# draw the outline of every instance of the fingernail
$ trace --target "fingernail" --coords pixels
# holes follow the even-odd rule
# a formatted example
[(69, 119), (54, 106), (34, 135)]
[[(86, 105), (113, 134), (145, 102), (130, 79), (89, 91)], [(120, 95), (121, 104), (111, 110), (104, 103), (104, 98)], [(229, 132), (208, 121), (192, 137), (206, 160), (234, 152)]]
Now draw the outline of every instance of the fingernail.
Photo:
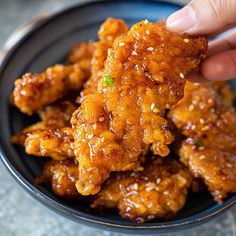
[(167, 28), (173, 31), (179, 32), (179, 33), (188, 31), (192, 28), (197, 24), (197, 16), (195, 10), (189, 5), (183, 8), (175, 13), (169, 16), (166, 22)]

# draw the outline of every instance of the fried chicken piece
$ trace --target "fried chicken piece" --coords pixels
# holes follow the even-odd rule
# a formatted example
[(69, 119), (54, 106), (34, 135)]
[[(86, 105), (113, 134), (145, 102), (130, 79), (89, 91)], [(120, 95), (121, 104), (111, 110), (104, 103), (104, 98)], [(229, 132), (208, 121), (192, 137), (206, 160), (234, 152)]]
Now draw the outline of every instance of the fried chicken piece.
[(189, 72), (197, 68), (207, 49), (207, 40), (200, 37), (183, 36), (167, 31), (164, 23), (150, 23), (145, 20), (134, 25), (126, 36), (121, 36), (116, 39), (106, 61), (103, 76), (99, 83), (97, 93), (86, 96), (81, 105), (74, 113), (71, 120), (73, 128), (75, 155), (79, 163), (79, 179), (76, 183), (77, 190), (83, 195), (95, 194), (100, 190), (100, 186), (109, 175), (111, 171), (122, 171), (131, 169), (145, 146), (151, 144), (153, 152), (161, 156), (166, 156), (169, 152), (167, 145), (171, 143), (173, 139), (167, 125), (167, 121), (163, 117), (166, 108), (170, 108), (182, 98), (185, 81), (184, 77)]
[(75, 159), (70, 159), (62, 161), (57, 161), (51, 160), (46, 163), (43, 169), (43, 173), (42, 176), (37, 177), (35, 181), (36, 184), (49, 183), (50, 183), (52, 189), (55, 194), (65, 199), (72, 200), (78, 199), (79, 195), (79, 194), (75, 186), (75, 182), (78, 177), (77, 174), (78, 174), (78, 170), (77, 163)]
[(70, 53), (68, 57), (68, 61), (70, 64), (74, 64), (79, 62), (81, 64), (79, 65), (84, 65), (84, 68), (87, 68), (87, 70), (92, 70), (90, 69), (92, 57), (94, 53), (95, 45), (94, 47), (94, 42), (89, 42), (87, 43), (80, 43), (73, 46)]
[(233, 105), (233, 94), (226, 82), (210, 82), (202, 84), (187, 82), (185, 88), (185, 97), (173, 108), (172, 108), (168, 114), (168, 118), (177, 126), (186, 137), (191, 137), (195, 139), (198, 145), (203, 145), (207, 147), (230, 151), (236, 154), (236, 114)]
[(128, 28), (125, 22), (124, 21), (120, 19), (108, 18), (101, 26), (99, 32), (98, 31), (99, 41), (95, 43), (94, 44), (94, 52), (91, 64), (92, 72), (92, 74), (88, 81), (87, 81), (85, 85), (85, 89), (81, 92), (81, 97), (77, 100), (82, 101), (85, 96), (89, 94), (93, 93), (97, 90), (97, 86), (100, 79), (101, 79), (103, 68), (104, 70), (104, 63), (107, 57), (109, 47), (110, 48), (111, 48), (115, 38), (128, 32)]
[(185, 93), (184, 97), (174, 108), (170, 110), (168, 117), (182, 132), (186, 136), (191, 137), (196, 136), (204, 139), (205, 136), (212, 135), (212, 137), (206, 138), (209, 140), (214, 139), (218, 139), (217, 146), (222, 144), (222, 148), (223, 147), (230, 144), (229, 139), (233, 142), (232, 146), (235, 147), (236, 141), (233, 140), (236, 134), (236, 130), (232, 127), (236, 127), (236, 119), (235, 112), (234, 108), (232, 104), (234, 96), (227, 83), (222, 81), (223, 82), (210, 82), (202, 84), (187, 82), (185, 88)]
[(230, 90), (228, 85), (224, 82), (210, 82), (202, 84), (199, 84), (187, 82), (185, 89), (185, 97), (169, 112), (168, 116), (187, 138), (182, 144), (179, 152), (181, 161), (189, 167), (193, 175), (198, 178), (202, 178), (217, 202), (222, 202), (223, 198), (227, 197), (228, 193), (236, 192), (236, 173), (235, 169), (236, 165), (236, 114), (233, 105), (233, 94)]
[(67, 127), (55, 130), (38, 130), (28, 133), (24, 143), (26, 153), (31, 155), (40, 156), (40, 157), (45, 156), (50, 157), (55, 160), (62, 160), (73, 157), (74, 155), (74, 151), (72, 145), (74, 140), (73, 137), (71, 128)]
[(221, 203), (223, 199), (227, 197), (229, 193), (236, 193), (236, 154), (225, 151), (216, 149), (208, 148), (201, 150), (194, 145), (194, 140), (189, 139), (183, 143), (180, 150), (180, 160), (187, 165), (190, 169), (192, 174), (197, 178), (202, 178), (204, 181), (215, 200), (217, 202)]
[(85, 70), (81, 67), (80, 63), (78, 63), (69, 66), (57, 65), (48, 68), (45, 72), (39, 73), (27, 73), (20, 78), (15, 81), (15, 87), (13, 92), (14, 104), (18, 107), (20, 111), (29, 115), (32, 115), (33, 113), (41, 110), (48, 105), (51, 104), (61, 98), (70, 90), (80, 89), (84, 80), (89, 77), (90, 69), (89, 72)]
[(67, 101), (62, 101), (54, 105), (47, 106), (45, 109), (38, 112), (41, 121), (27, 127), (17, 134), (11, 137), (11, 142), (14, 144), (18, 144), (24, 146), (25, 140), (27, 136), (27, 134), (33, 132), (33, 131), (46, 130), (53, 130), (62, 128), (68, 126), (70, 126), (70, 120), (72, 115), (76, 108), (72, 102), (65, 100)]
[(133, 171), (114, 173), (104, 184), (101, 190), (97, 195), (93, 196), (91, 207), (100, 209), (107, 208), (113, 208), (117, 207), (121, 216), (130, 218), (132, 220), (140, 223), (157, 218), (166, 218), (173, 217), (184, 205), (186, 200), (187, 194), (192, 182), (192, 177), (188, 169), (181, 164), (177, 160), (170, 158), (165, 158), (155, 157), (151, 160), (149, 160), (143, 165), (144, 169), (141, 171)]

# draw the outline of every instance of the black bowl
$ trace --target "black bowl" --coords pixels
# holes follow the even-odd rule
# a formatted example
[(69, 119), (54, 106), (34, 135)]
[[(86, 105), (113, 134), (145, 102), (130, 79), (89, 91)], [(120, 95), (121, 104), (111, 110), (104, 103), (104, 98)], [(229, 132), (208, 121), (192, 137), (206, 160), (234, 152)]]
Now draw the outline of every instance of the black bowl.
[[(123, 19), (131, 25), (143, 19), (147, 19), (154, 21), (164, 18), (179, 8), (179, 6), (165, 2), (155, 1), (117, 1), (112, 1), (93, 2), (83, 5), (79, 5), (56, 14), (30, 25), (23, 29), (23, 34), (14, 36), (15, 41), (9, 40), (5, 48), (0, 66), (0, 91), (1, 95), (0, 104), (0, 127), (1, 159), (14, 177), (32, 196), (45, 205), (60, 214), (77, 222), (109, 230), (130, 233), (140, 233), (144, 234), (169, 232), (192, 227), (211, 219), (218, 214), (233, 205), (236, 201), (236, 196), (231, 196), (220, 205), (215, 203), (210, 195), (207, 191), (202, 193), (189, 196), (186, 206), (179, 212), (175, 218), (164, 222), (157, 221), (141, 224), (137, 224), (125, 219), (121, 219), (116, 212), (104, 214), (100, 214), (93, 212), (85, 201), (81, 200), (75, 203), (68, 202), (59, 198), (46, 188), (34, 185), (33, 181), (36, 176), (40, 175), (44, 161), (40, 158), (27, 156), (22, 149), (14, 146), (9, 142), (11, 135), (19, 131), (24, 127), (36, 121), (36, 118), (23, 115), (17, 110), (9, 105), (9, 95), (12, 91), (14, 80), (27, 71), (38, 72), (53, 64), (57, 63), (64, 62), (71, 46), (76, 43), (92, 39), (96, 39), (96, 35), (100, 25), (107, 17), (118, 17)], [(236, 88), (235, 82), (233, 87)]]

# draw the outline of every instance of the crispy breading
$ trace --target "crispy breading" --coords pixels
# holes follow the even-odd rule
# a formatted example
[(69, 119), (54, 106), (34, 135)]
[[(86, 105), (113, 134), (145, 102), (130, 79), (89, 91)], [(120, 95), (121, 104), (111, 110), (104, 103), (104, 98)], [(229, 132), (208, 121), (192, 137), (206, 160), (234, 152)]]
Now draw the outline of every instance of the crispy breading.
[(200, 149), (194, 145), (194, 140), (189, 139), (183, 143), (180, 150), (180, 160), (187, 165), (190, 169), (192, 174), (197, 178), (202, 178), (207, 186), (212, 195), (217, 202), (222, 202), (223, 199), (227, 197), (229, 193), (236, 193), (236, 157), (235, 153), (231, 153), (226, 151), (220, 150), (213, 148), (206, 148), (202, 150), (198, 150)]
[(187, 194), (192, 182), (192, 177), (188, 169), (174, 159), (168, 158), (153, 157), (153, 158), (146, 161), (143, 165), (143, 169), (134, 171), (114, 173), (104, 184), (100, 192), (92, 198), (91, 207), (100, 209), (107, 208), (118, 208), (121, 216), (130, 218), (130, 219), (139, 223), (157, 218), (161, 218), (162, 219), (174, 216), (184, 205), (186, 200)]
[(24, 143), (28, 133), (35, 131), (42, 130), (53, 130), (61, 128), (68, 126), (70, 126), (70, 119), (72, 115), (76, 108), (74, 104), (67, 100), (66, 101), (62, 101), (56, 104), (47, 106), (45, 109), (38, 112), (41, 121), (40, 121), (25, 128), (17, 134), (11, 137), (11, 141), (13, 144), (17, 144), (24, 145)]
[(52, 189), (55, 194), (61, 197), (66, 199), (73, 200), (77, 199), (79, 196), (79, 194), (75, 186), (75, 182), (78, 177), (77, 176), (78, 172), (77, 169), (77, 163), (75, 159), (67, 159), (69, 160), (59, 161), (51, 160), (46, 163), (43, 169), (43, 172), (42, 176), (37, 177), (35, 181), (36, 184), (49, 183), (50, 183)]
[(85, 84), (85, 89), (81, 92), (81, 97), (77, 100), (82, 101), (85, 96), (92, 93), (96, 91), (98, 83), (101, 78), (103, 69), (104, 69), (104, 63), (107, 57), (109, 47), (110, 49), (115, 39), (115, 38), (128, 32), (128, 28), (126, 24), (123, 20), (119, 19), (109, 18), (101, 25), (99, 32), (98, 31), (99, 41), (95, 43), (94, 44), (94, 53), (92, 58), (91, 67), (92, 72), (91, 76), (87, 82)]
[(68, 66), (60, 65), (56, 65), (52, 67), (47, 68), (44, 72), (38, 73), (27, 73), (20, 78), (15, 81), (15, 85), (13, 93), (14, 103), (19, 109), (22, 112), (31, 115), (35, 112), (42, 110), (46, 106), (51, 104), (64, 96), (69, 90), (80, 89), (84, 80), (89, 77), (90, 71), (85, 70), (81, 67), (79, 63)]
[[(187, 82), (185, 88), (185, 93), (184, 97), (168, 114), (169, 119), (181, 130), (183, 134), (190, 137), (197, 136), (200, 138), (206, 135), (217, 134), (218, 137), (221, 136), (220, 138), (222, 142), (226, 141), (228, 135), (230, 136), (232, 125), (235, 124), (236, 126), (236, 120), (234, 108), (232, 105), (233, 98), (234, 96), (227, 83), (222, 81), (220, 82), (209, 82), (211, 81), (202, 84)], [(224, 138), (220, 135), (225, 135), (226, 137)], [(223, 122), (227, 120), (227, 123)], [(235, 142), (236, 145), (236, 139)]]
[(74, 156), (74, 151), (72, 145), (74, 140), (72, 134), (72, 130), (68, 127), (67, 127), (55, 130), (38, 130), (28, 133), (24, 143), (26, 153), (28, 154), (42, 157), (43, 156), (50, 156), (52, 159), (57, 160), (63, 160)]
[(227, 197), (228, 193), (236, 192), (236, 156), (236, 113), (233, 104), (233, 94), (226, 82), (211, 82), (200, 84), (187, 82), (185, 89), (185, 97), (169, 112), (168, 116), (187, 138), (182, 144), (180, 150), (180, 160), (188, 166), (195, 177), (202, 178), (217, 202), (222, 202), (223, 198)]
[(168, 155), (169, 151), (167, 145), (171, 143), (173, 138), (167, 126), (167, 122), (163, 117), (165, 110), (170, 108), (182, 98), (187, 73), (197, 68), (207, 49), (207, 39), (200, 37), (191, 37), (187, 35), (180, 35), (168, 31), (163, 23), (150, 23), (145, 20), (134, 25), (126, 36), (117, 37), (108, 55), (102, 77), (99, 83), (97, 92), (86, 97), (79, 108), (75, 112), (72, 117), (75, 155), (79, 163), (79, 179), (76, 183), (78, 191), (84, 195), (94, 194), (98, 192), (102, 183), (107, 179), (111, 171), (118, 171), (131, 169), (145, 146), (151, 144), (153, 153), (163, 156)]
[(68, 57), (68, 62), (71, 64), (78, 63), (79, 61), (80, 65), (84, 65), (85, 68), (87, 68), (87, 70), (90, 70), (91, 63), (92, 57), (93, 56), (95, 47), (94, 46), (94, 42), (91, 42), (87, 43), (80, 43), (73, 46)]
[(185, 97), (169, 112), (168, 117), (181, 131), (186, 137), (190, 137), (194, 139), (197, 145), (219, 150), (231, 152), (236, 155), (236, 113), (233, 104), (233, 94), (226, 82), (210, 82), (202, 84), (187, 82), (185, 89)]

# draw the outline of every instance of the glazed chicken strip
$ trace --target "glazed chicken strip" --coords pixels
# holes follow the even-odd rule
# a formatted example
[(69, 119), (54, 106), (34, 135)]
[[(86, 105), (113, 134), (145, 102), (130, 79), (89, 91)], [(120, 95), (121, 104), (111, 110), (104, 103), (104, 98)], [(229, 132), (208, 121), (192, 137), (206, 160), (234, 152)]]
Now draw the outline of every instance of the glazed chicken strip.
[(69, 160), (59, 161), (51, 160), (46, 163), (43, 169), (43, 173), (42, 176), (37, 177), (35, 181), (36, 184), (48, 183), (50, 184), (52, 189), (55, 194), (65, 199), (72, 200), (78, 199), (79, 195), (79, 194), (75, 186), (75, 182), (78, 177), (77, 178), (78, 170), (77, 163), (75, 159), (67, 159)]
[(228, 193), (236, 192), (236, 113), (233, 104), (233, 94), (230, 90), (228, 85), (224, 82), (212, 82), (201, 84), (187, 82), (185, 89), (185, 97), (169, 112), (168, 116), (187, 138), (182, 144), (180, 151), (180, 160), (189, 167), (193, 175), (198, 178), (202, 178), (217, 202), (222, 202), (223, 198), (227, 197)]
[(68, 61), (70, 64), (81, 63), (79, 64), (88, 70), (90, 70), (92, 57), (94, 53), (94, 49), (95, 49), (93, 41), (88, 43), (82, 43), (76, 44), (76, 45), (72, 47), (71, 51), (68, 57)]
[(94, 52), (91, 64), (91, 68), (92, 72), (91, 76), (87, 82), (85, 84), (85, 89), (81, 92), (81, 97), (77, 100), (82, 101), (85, 96), (89, 94), (94, 93), (97, 89), (97, 87), (98, 83), (102, 76), (102, 72), (104, 68), (104, 63), (107, 57), (109, 47), (110, 49), (116, 37), (120, 36), (127, 33), (128, 32), (128, 28), (126, 24), (123, 20), (120, 19), (108, 18), (101, 26), (98, 33), (99, 41), (95, 43), (94, 44)]
[(11, 137), (11, 142), (14, 144), (24, 145), (24, 143), (28, 133), (30, 133), (34, 131), (45, 130), (53, 130), (61, 128), (68, 126), (70, 126), (70, 120), (72, 115), (76, 108), (72, 102), (66, 100), (58, 103), (54, 105), (47, 106), (44, 110), (39, 111), (38, 114), (41, 120), (41, 121), (38, 122), (27, 127), (17, 134)]
[[(20, 135), (16, 135), (13, 139), (17, 144), (17, 139), (21, 138), (21, 142), (25, 147), (27, 153), (32, 155), (41, 156), (50, 156), (54, 159), (61, 160), (73, 156), (72, 147), (68, 145), (68, 141), (73, 141), (68, 127), (64, 133), (64, 130), (59, 130), (59, 129), (70, 125), (66, 124), (59, 126), (61, 122), (57, 122), (59, 116), (55, 113), (55, 122), (49, 117), (51, 119), (45, 119), (41, 122), (29, 127), (22, 131)], [(99, 71), (104, 68), (103, 64), (107, 55), (107, 50), (112, 44), (115, 38), (116, 37), (128, 31), (126, 24), (122, 20), (116, 19), (108, 18), (101, 27), (99, 33), (100, 41), (95, 44), (91, 43), (88, 44), (84, 43), (76, 45), (72, 50), (69, 56), (69, 62), (72, 63), (79, 62), (80, 64), (87, 60), (91, 62), (91, 55), (96, 47), (92, 62), (93, 73), (90, 79), (91, 85), (91, 89), (87, 88), (85, 94), (97, 87)], [(52, 127), (50, 124), (52, 123), (58, 124), (58, 127)], [(26, 138), (26, 133), (29, 133), (27, 139)], [(65, 136), (68, 134), (68, 137)], [(101, 71), (100, 76), (101, 78)]]
[(15, 135), (11, 138), (11, 142), (15, 144), (19, 144), (25, 147), (25, 152), (32, 155), (41, 156), (49, 156), (54, 159), (58, 160), (62, 160), (68, 158), (75, 156), (74, 155), (71, 145), (73, 142), (73, 137), (71, 131), (70, 124), (70, 120), (71, 116), (75, 109), (74, 104), (69, 101), (63, 101), (59, 103), (51, 106), (48, 106), (43, 110), (38, 113), (42, 121), (36, 123), (24, 129), (19, 133)]
[[(192, 83), (187, 81), (184, 92), (184, 98), (173, 108), (172, 108), (168, 114), (168, 118), (180, 129), (185, 136), (199, 136), (199, 137), (207, 135), (211, 131), (218, 132), (218, 136), (219, 134), (225, 135), (225, 138), (221, 138), (223, 142), (227, 135), (230, 137), (230, 130), (233, 128), (223, 123), (223, 119), (229, 119), (228, 115), (234, 120), (234, 112), (233, 102), (234, 96), (227, 83), (225, 82), (208, 82), (200, 84), (196, 83)], [(221, 132), (225, 130), (225, 129), (229, 132)]]
[(31, 155), (40, 156), (45, 156), (50, 157), (55, 160), (63, 160), (74, 156), (74, 153), (72, 145), (73, 141), (74, 141), (72, 133), (72, 129), (69, 127), (59, 129), (55, 130), (39, 130), (28, 133), (24, 143), (26, 153)]
[(173, 158), (166, 158), (154, 157), (145, 162), (142, 169), (136, 170), (125, 172), (113, 173), (107, 181), (102, 185), (102, 189), (97, 195), (93, 196), (91, 206), (93, 208), (103, 209), (110, 208), (118, 208), (121, 216), (129, 218), (132, 220), (140, 223), (157, 218), (165, 219), (174, 216), (184, 205), (186, 200), (187, 194), (192, 182), (192, 177), (188, 169)]
[(77, 64), (67, 66), (61, 65), (57, 65), (50, 67), (45, 71), (41, 73), (27, 73), (20, 78), (15, 81), (15, 85), (13, 93), (13, 100), (14, 104), (18, 107), (20, 111), (29, 115), (30, 115), (45, 108), (46, 106), (51, 104), (66, 95), (68, 91), (73, 90), (79, 90), (82, 86), (83, 81), (88, 78), (90, 74), (90, 70), (85, 70), (79, 63), (75, 63)]
[(236, 155), (233, 153), (221, 150), (210, 148), (206, 148), (202, 149), (194, 145), (194, 140), (189, 139), (183, 143), (180, 150), (180, 159), (185, 165), (189, 166), (191, 173), (197, 178), (202, 178), (207, 186), (212, 195), (217, 202), (221, 203), (223, 199), (227, 197), (229, 193), (236, 193)]
[(199, 37), (191, 37), (187, 35), (180, 35), (167, 31), (164, 23), (150, 23), (145, 20), (134, 25), (126, 36), (117, 37), (108, 55), (102, 77), (98, 85), (97, 92), (85, 97), (80, 108), (73, 113), (72, 120), (75, 155), (79, 163), (79, 179), (76, 183), (77, 190), (83, 195), (96, 194), (100, 189), (101, 184), (107, 179), (111, 171), (122, 171), (131, 169), (145, 146), (151, 144), (152, 152), (164, 157), (170, 152), (167, 146), (174, 140), (168, 128), (167, 122), (163, 117), (165, 110), (170, 108), (182, 98), (187, 73), (197, 69), (201, 60), (204, 56), (207, 48), (207, 39)]

